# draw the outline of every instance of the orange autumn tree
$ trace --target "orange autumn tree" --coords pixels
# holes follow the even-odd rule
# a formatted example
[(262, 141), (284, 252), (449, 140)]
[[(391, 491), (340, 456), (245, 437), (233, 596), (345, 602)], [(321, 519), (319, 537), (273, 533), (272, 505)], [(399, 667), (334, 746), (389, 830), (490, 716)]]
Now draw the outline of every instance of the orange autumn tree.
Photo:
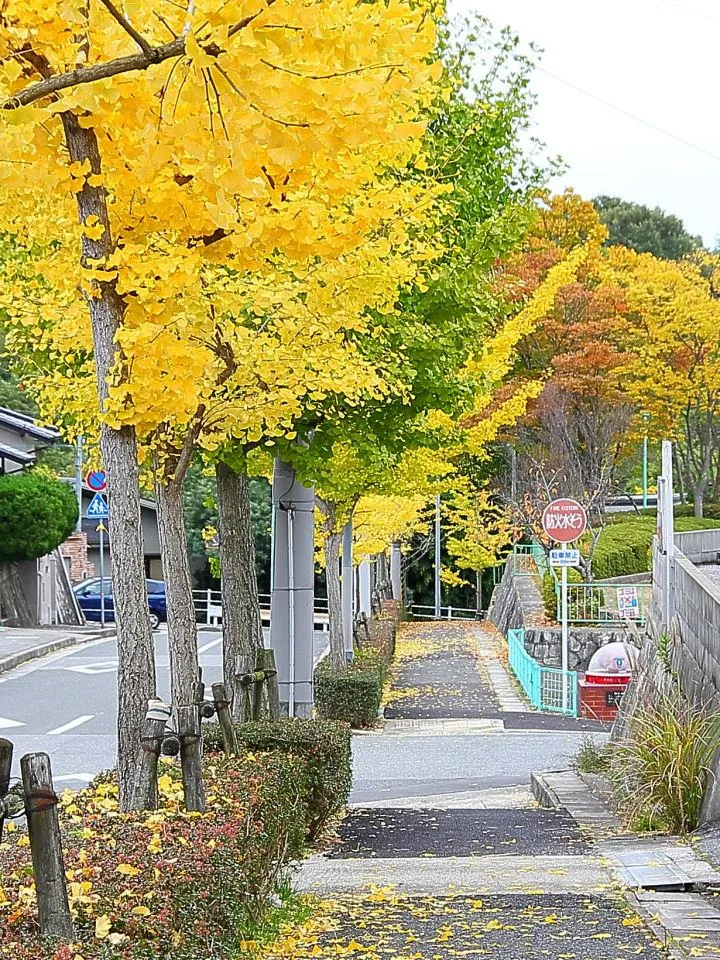
[[(252, 0), (238, 4), (215, 0), (188, 0), (188, 4), (70, 0), (37, 3), (8, 0), (0, 11), (0, 228), (32, 252), (46, 287), (38, 288), (36, 324), (42, 326), (44, 309), (61, 310), (70, 343), (74, 323), (80, 345), (92, 334), (98, 408), (103, 415), (111, 392), (116, 399), (133, 371), (132, 341), (142, 344), (138, 359), (161, 347), (165, 364), (182, 366), (189, 358), (181, 337), (172, 332), (190, 327), (207, 309), (205, 284), (207, 264), (228, 264), (236, 272), (259, 270), (275, 255), (300, 262), (343, 256), (391, 213), (392, 196), (381, 216), (368, 190), (385, 166), (406, 160), (423, 128), (416, 119), (427, 104), (434, 35), (432, 9), (422, 3), (359, 4), (351, 0)], [(112, 567), (118, 632), (119, 776), (122, 804), (131, 806), (139, 727), (156, 683), (143, 568), (135, 420), (114, 400), (113, 418), (103, 417), (100, 441), (113, 506)], [(147, 375), (136, 395), (154, 391), (153, 364), (145, 364)], [(176, 393), (167, 391), (168, 412), (183, 408)], [(158, 340), (146, 336), (150, 318), (157, 329)]]
[(626, 440), (632, 417), (632, 407), (624, 388), (622, 369), (627, 356), (628, 325), (624, 290), (606, 271), (604, 264), (607, 251), (602, 246), (607, 234), (592, 204), (571, 191), (545, 200), (523, 251), (511, 261), (499, 280), (509, 303), (524, 302), (551, 269), (576, 243), (585, 243), (588, 255), (574, 278), (558, 290), (556, 298), (537, 325), (535, 332), (520, 345), (518, 371), (544, 380), (544, 386), (518, 434), (522, 446), (532, 451), (533, 458), (544, 461), (546, 470), (587, 501), (597, 500), (598, 508), (613, 483), (626, 449)]

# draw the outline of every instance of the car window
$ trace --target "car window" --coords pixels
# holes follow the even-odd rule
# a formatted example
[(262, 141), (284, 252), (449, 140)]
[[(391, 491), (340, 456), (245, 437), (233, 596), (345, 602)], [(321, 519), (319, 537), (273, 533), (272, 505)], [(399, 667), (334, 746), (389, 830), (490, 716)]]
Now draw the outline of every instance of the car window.
[[(101, 592), (101, 581), (97, 580), (81, 590), (81, 595), (86, 596), (100, 596)], [(111, 592), (111, 585), (109, 580), (105, 580), (105, 587), (104, 591), (105, 595), (109, 595)]]
[(165, 589), (165, 585), (163, 581), (155, 580), (147, 580), (147, 589), (149, 594), (164, 593)]

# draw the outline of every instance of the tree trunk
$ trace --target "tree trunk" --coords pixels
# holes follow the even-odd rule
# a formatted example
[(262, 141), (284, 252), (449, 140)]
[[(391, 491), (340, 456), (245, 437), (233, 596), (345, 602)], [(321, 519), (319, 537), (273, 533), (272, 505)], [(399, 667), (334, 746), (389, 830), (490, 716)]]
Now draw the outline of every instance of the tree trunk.
[(482, 612), (482, 570), (476, 570), (476, 618), (481, 620)]
[(0, 620), (7, 620), (11, 626), (30, 628), (37, 625), (37, 614), (31, 610), (28, 601), (17, 566), (10, 563), (0, 564)]
[(694, 512), (694, 517), (697, 519), (702, 519), (704, 514), (704, 503), (705, 487), (706, 485), (703, 481), (693, 486)]
[(251, 672), (255, 667), (258, 652), (264, 648), (264, 642), (258, 593), (248, 476), (246, 472), (237, 471), (220, 460), (216, 466), (219, 519), (219, 552), (221, 572), (224, 681), (232, 706), (232, 714), (235, 719), (242, 720), (243, 700), (240, 689), (233, 679), (234, 675)]
[[(149, 619), (140, 508), (139, 478), (135, 432), (130, 426), (115, 430), (103, 423), (99, 433), (104, 466), (108, 475), (108, 493), (111, 511), (110, 546), (114, 609), (117, 628), (118, 672), (118, 781), (121, 808), (127, 809), (133, 805), (134, 780), (140, 732), (149, 699), (155, 696), (154, 647)], [(116, 289), (116, 278), (108, 272), (108, 281), (94, 280), (94, 295), (88, 298), (93, 337), (99, 407), (102, 412), (108, 393), (109, 378), (115, 363), (115, 334), (123, 319), (125, 304)], [(84, 223), (91, 217), (97, 217), (104, 230), (99, 240), (83, 235), (81, 261), (83, 266), (100, 271), (114, 251), (105, 191), (101, 185), (91, 186), (87, 179), (76, 197), (80, 223)], [(94, 130), (81, 127), (74, 113), (64, 111), (62, 118), (69, 158), (72, 163), (90, 163), (90, 173), (99, 183), (102, 175), (100, 154)]]
[(334, 531), (324, 532), (324, 546), (329, 622), (330, 662), (334, 670), (344, 671), (346, 665), (343, 630), (343, 620), (339, 554), (342, 541), (342, 533)]
[(185, 530), (182, 482), (175, 478), (163, 484), (157, 480), (155, 485), (158, 526), (167, 604), (168, 641), (171, 682), (171, 696), (174, 714), (179, 706), (187, 706), (193, 702), (194, 686), (198, 682), (199, 668), (197, 645), (197, 626), (192, 594), (192, 585)]

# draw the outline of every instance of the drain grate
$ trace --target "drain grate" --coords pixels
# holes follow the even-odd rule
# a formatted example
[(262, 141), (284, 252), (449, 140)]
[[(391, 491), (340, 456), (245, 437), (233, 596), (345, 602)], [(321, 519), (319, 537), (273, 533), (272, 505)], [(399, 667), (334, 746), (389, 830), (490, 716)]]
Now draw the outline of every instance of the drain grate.
[(655, 851), (633, 851), (612, 854), (619, 866), (615, 871), (617, 879), (629, 888), (662, 891), (684, 891), (694, 888), (695, 881), (666, 856)]

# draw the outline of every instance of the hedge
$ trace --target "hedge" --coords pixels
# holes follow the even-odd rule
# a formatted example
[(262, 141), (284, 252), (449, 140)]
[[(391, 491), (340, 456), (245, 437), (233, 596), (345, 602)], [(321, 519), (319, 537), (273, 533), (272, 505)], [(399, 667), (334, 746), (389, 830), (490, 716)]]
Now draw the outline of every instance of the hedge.
[(118, 808), (116, 784), (108, 778), (62, 800), (60, 815), (70, 900), (76, 935), (72, 945), (54, 945), (41, 939), (37, 927), (30, 854), (24, 828), (6, 834), (0, 853), (3, 895), (0, 899), (0, 956), (23, 960), (161, 960), (220, 960), (235, 955), (245, 925), (260, 919), (288, 861), (301, 855), (305, 839), (307, 812), (305, 807), (302, 762), (278, 752), (257, 757), (206, 756), (203, 764), (209, 811), (204, 815), (183, 813), (179, 766), (172, 761), (163, 766), (159, 780), (160, 810), (121, 815)]
[[(652, 542), (656, 529), (656, 517), (651, 515), (643, 515), (612, 522), (603, 531), (598, 541), (593, 560), (593, 580), (602, 580), (616, 577), (649, 572), (651, 565), (651, 554)], [(717, 528), (720, 524), (717, 520), (710, 519), (698, 520), (693, 517), (677, 516), (675, 522), (676, 531)]]
[(368, 664), (368, 658), (358, 657), (357, 662), (350, 664), (341, 672), (334, 672), (328, 660), (322, 662), (315, 671), (315, 702), (318, 713), (325, 720), (343, 721), (354, 728), (367, 728), (377, 723), (383, 690), (384, 673), (375, 662)]
[[(306, 808), (306, 835), (309, 840), (317, 839), (348, 802), (351, 787), (352, 771), (350, 731), (345, 724), (328, 721), (295, 718), (278, 721), (264, 721), (236, 725), (238, 740), (246, 750), (255, 752), (279, 751), (293, 757), (303, 765), (302, 781)], [(212, 723), (203, 725), (203, 739), (207, 750), (221, 750), (222, 744), (218, 724)]]

